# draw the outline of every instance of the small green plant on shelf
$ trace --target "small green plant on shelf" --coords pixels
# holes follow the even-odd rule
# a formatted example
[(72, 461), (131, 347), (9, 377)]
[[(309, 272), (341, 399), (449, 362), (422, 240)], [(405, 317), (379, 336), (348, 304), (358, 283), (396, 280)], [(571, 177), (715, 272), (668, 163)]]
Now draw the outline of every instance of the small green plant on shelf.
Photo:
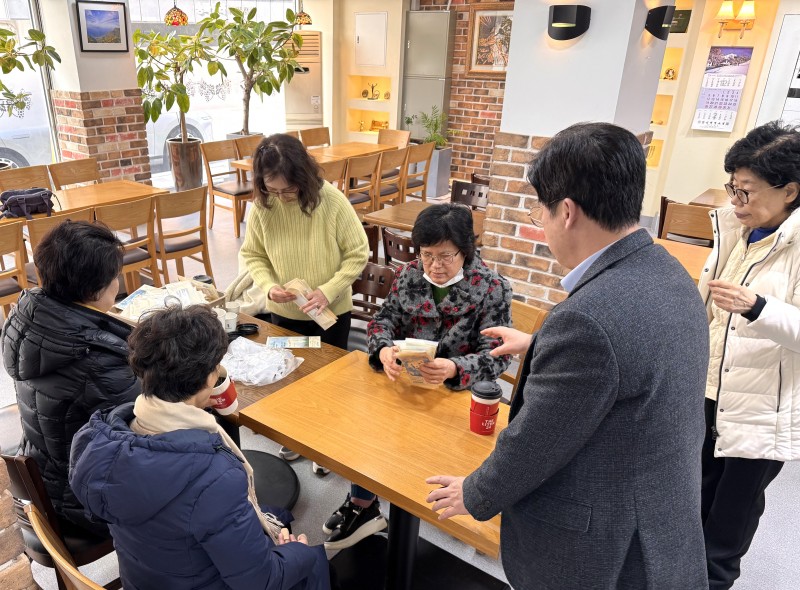
[(419, 124), (426, 130), (427, 136), (422, 139), (422, 143), (435, 142), (436, 147), (445, 147), (448, 142), (447, 136), (459, 135), (456, 130), (447, 129), (448, 118), (446, 114), (440, 111), (438, 107), (434, 105), (431, 109), (430, 113), (421, 112), (417, 115), (406, 116), (405, 121), (406, 125), (410, 126), (414, 124), (419, 120)]

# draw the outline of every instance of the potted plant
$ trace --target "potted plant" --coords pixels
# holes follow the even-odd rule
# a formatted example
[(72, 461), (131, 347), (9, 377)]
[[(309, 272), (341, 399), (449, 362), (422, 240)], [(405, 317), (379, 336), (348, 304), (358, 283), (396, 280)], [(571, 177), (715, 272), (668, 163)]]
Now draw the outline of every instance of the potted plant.
[(163, 111), (170, 111), (174, 105), (178, 107), (180, 137), (167, 139), (172, 170), (176, 190), (184, 190), (201, 186), (203, 169), (200, 148), (200, 139), (188, 136), (185, 116), (190, 107), (190, 99), (185, 84), (186, 75), (206, 63), (209, 75), (228, 75), (223, 65), (216, 57), (215, 40), (211, 33), (214, 28), (205, 22), (194, 35), (179, 35), (173, 32), (165, 35), (156, 31), (144, 32), (138, 29), (133, 34), (137, 67), (137, 80), (139, 87), (143, 89), (143, 107), (145, 122), (157, 121)]
[(440, 111), (437, 105), (432, 105), (430, 113), (421, 112), (417, 115), (412, 115), (405, 118), (406, 126), (410, 127), (418, 122), (427, 134), (424, 138), (413, 140), (420, 143), (434, 142), (436, 146), (431, 161), (426, 192), (429, 197), (439, 197), (445, 195), (449, 190), (450, 169), (452, 158), (452, 148), (447, 147), (448, 142), (447, 137), (457, 135), (458, 131), (447, 129), (448, 118), (446, 113)]
[(242, 75), (243, 105), (243, 118), (241, 130), (227, 136), (232, 137), (251, 134), (249, 123), (250, 117), (250, 103), (253, 90), (263, 101), (263, 94), (270, 95), (274, 92), (279, 92), (282, 85), (290, 81), (299, 65), (295, 60), (302, 42), (302, 36), (294, 33), (295, 13), (290, 10), (286, 10), (286, 21), (274, 21), (267, 24), (257, 19), (257, 11), (255, 7), (247, 12), (231, 7), (228, 9), (233, 18), (226, 23), (219, 15), (219, 3), (215, 9), (201, 24), (218, 31), (218, 53), (234, 60)]
[[(35, 66), (53, 69), (56, 61), (60, 63), (60, 57), (53, 47), (46, 44), (45, 34), (36, 29), (29, 29), (25, 44), (17, 45), (17, 32), (0, 26), (0, 70), (3, 75), (8, 75), (14, 70), (24, 70), (26, 66), (32, 70)], [(24, 110), (30, 107), (30, 93), (14, 90), (7, 86), (0, 76), (0, 119), (4, 116), (24, 116)], [(11, 167), (10, 163), (0, 163), (0, 169)]]

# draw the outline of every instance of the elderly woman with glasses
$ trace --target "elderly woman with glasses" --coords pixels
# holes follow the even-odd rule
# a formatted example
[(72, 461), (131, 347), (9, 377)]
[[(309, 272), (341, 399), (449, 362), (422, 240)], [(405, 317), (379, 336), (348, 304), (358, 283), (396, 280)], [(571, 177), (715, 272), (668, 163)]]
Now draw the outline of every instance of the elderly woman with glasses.
[[(510, 322), (511, 289), (508, 281), (487, 267), (476, 254), (471, 211), (462, 204), (442, 204), (428, 207), (419, 214), (412, 231), (412, 239), (419, 258), (398, 269), (389, 296), (368, 326), (369, 362), (374, 369), (383, 370), (392, 381), (399, 377), (402, 368), (396, 363), (398, 350), (393, 341), (408, 338), (417, 338), (438, 341), (436, 358), (419, 368), (426, 382), (458, 390), (468, 388), (476, 381), (497, 379), (510, 363), (510, 356), (492, 357), (489, 352), (500, 344), (498, 339), (480, 334), (483, 329), (493, 326), (508, 326)], [(376, 495), (354, 484), (344, 504), (333, 513), (322, 527), (327, 534), (326, 549), (337, 550), (351, 546), (367, 536), (385, 528), (387, 523), (381, 514)]]
[(732, 177), (725, 186), (733, 206), (710, 212), (716, 241), (698, 286), (706, 302), (710, 329), (710, 358), (706, 389), (706, 435), (702, 456), (702, 509), (710, 589), (728, 589), (739, 576), (741, 559), (749, 547), (765, 507), (765, 489), (778, 474), (784, 462), (800, 458), (800, 210), (800, 131), (773, 122), (754, 129), (733, 145), (725, 157), (724, 168)]

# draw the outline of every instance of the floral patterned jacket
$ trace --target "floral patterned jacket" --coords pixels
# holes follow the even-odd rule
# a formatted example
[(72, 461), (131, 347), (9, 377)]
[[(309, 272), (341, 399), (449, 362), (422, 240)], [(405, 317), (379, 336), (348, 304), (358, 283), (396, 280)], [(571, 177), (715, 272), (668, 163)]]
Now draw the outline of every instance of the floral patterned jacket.
[(398, 269), (390, 292), (381, 309), (369, 324), (367, 330), (371, 366), (377, 370), (383, 370), (379, 356), (380, 348), (393, 345), (393, 340), (409, 337), (438, 341), (437, 357), (448, 358), (456, 364), (459, 373), (453, 378), (445, 381), (445, 385), (454, 390), (469, 388), (474, 381), (497, 379), (510, 363), (510, 356), (492, 357), (488, 352), (500, 344), (498, 340), (481, 335), (480, 331), (491, 326), (510, 326), (510, 306), (512, 291), (508, 281), (491, 270), (476, 256), (471, 263), (464, 266), (464, 278), (450, 287), (449, 293), (437, 306), (434, 302), (432, 285), (424, 279), (420, 261), (413, 261)]

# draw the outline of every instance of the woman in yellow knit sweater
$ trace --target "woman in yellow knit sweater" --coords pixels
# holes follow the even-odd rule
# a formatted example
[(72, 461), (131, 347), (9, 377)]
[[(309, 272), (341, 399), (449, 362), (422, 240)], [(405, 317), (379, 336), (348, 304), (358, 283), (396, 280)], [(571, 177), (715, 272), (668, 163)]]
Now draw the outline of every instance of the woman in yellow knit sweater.
[[(253, 281), (267, 295), (267, 307), (275, 324), (308, 336), (321, 336), (322, 341), (346, 349), (351, 321), (352, 297), (351, 286), (366, 265), (369, 251), (366, 234), (352, 206), (344, 195), (321, 177), (321, 170), (299, 140), (284, 134), (274, 134), (264, 139), (256, 150), (253, 161), (255, 206), (250, 215), (241, 254)], [(306, 305), (301, 308), (294, 303), (295, 296), (282, 286), (294, 278), (304, 279), (313, 290)], [(337, 315), (338, 321), (326, 332), (307, 316), (308, 312), (321, 311), (328, 308)]]

